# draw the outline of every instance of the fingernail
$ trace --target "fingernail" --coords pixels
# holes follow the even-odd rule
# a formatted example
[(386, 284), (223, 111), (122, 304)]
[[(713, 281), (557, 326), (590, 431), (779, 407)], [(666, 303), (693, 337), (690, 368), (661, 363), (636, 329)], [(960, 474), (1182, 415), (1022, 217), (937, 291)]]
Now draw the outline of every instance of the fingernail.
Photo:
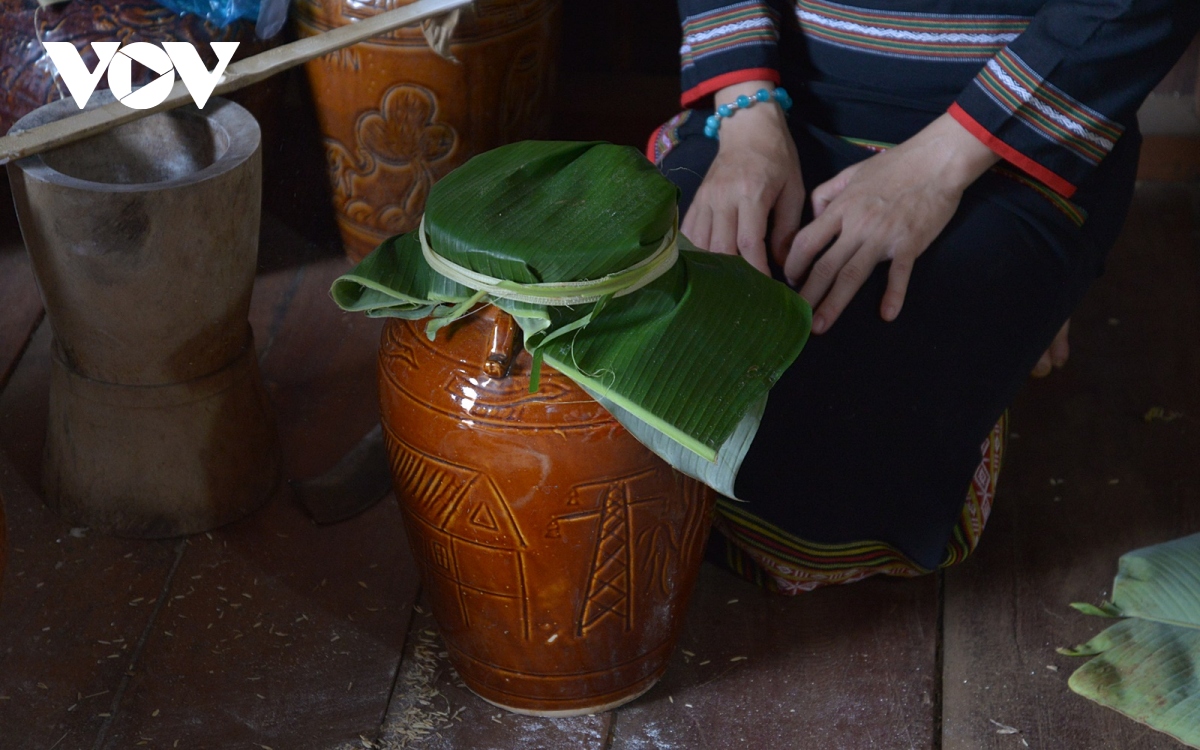
[(821, 334), (826, 330), (826, 323), (825, 318), (821, 316), (818, 316), (813, 319), (812, 329), (814, 333)]
[(884, 319), (889, 322), (893, 321), (896, 317), (898, 313), (897, 309), (894, 305), (890, 305), (884, 308), (883, 315)]

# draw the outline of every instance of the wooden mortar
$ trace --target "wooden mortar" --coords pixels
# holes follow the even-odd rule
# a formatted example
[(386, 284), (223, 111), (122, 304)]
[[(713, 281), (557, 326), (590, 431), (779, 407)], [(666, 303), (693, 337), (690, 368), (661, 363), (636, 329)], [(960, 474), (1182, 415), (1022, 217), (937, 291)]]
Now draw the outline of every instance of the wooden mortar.
[[(54, 335), (48, 432), (43, 465), (43, 488), (47, 503), (68, 521), (122, 536), (159, 538), (204, 531), (245, 516), (268, 499), (279, 479), (279, 450), (272, 414), (261, 380), (247, 317), (256, 265), (261, 186), (259, 126), (245, 109), (226, 100), (214, 100), (201, 111), (192, 106), (148, 116), (80, 142), (9, 164), (9, 175), (22, 231)], [(69, 98), (40, 108), (19, 121), (17, 128), (31, 128), (78, 112)], [(95, 93), (88, 109), (113, 101), (107, 91)]]

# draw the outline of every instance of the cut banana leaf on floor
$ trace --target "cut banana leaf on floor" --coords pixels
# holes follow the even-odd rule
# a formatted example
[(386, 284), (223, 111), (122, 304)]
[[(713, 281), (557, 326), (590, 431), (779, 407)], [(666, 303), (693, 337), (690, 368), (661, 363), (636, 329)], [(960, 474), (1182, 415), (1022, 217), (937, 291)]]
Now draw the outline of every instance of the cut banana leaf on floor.
[(1128, 553), (1121, 558), (1111, 601), (1098, 606), (1074, 605), (1086, 613), (1122, 619), (1086, 643), (1072, 649), (1059, 649), (1063, 654), (1093, 658), (1072, 675), (1068, 684), (1075, 692), (1171, 736), (1192, 747), (1200, 747), (1200, 533)]
[(1114, 581), (1112, 604), (1124, 616), (1141, 618), (1169, 624), (1200, 628), (1200, 533), (1131, 552), (1120, 558), (1118, 573)]

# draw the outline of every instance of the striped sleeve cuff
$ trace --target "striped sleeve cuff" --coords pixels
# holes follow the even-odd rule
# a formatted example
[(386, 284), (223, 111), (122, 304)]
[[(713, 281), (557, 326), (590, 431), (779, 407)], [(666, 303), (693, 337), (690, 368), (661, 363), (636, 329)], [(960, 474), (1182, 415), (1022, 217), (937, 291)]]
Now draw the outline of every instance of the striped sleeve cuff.
[(1122, 126), (1080, 102), (1048, 82), (1008, 47), (989, 61), (950, 109), (950, 115), (1003, 158), (1069, 199), (1077, 187), (1111, 150), (1124, 130)]
[(778, 85), (781, 80), (779, 72), (770, 68), (751, 68), (721, 74), (707, 80), (683, 92), (681, 96), (681, 103), (684, 108), (690, 108), (706, 97), (723, 88), (748, 81), (766, 80)]
[(750, 80), (767, 80), (778, 83), (777, 46), (778, 38), (777, 13), (763, 0), (749, 0), (687, 16), (683, 21), (683, 42), (680, 49), (683, 106), (688, 107), (723, 87)]

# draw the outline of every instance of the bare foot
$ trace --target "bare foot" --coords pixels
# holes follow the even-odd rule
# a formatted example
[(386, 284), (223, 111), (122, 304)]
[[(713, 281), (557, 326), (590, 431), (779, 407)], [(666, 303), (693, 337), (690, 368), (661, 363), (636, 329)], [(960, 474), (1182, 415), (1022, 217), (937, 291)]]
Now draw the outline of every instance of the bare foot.
[(1055, 369), (1063, 368), (1069, 358), (1069, 349), (1068, 336), (1070, 324), (1069, 319), (1057, 333), (1050, 346), (1042, 355), (1031, 373), (1034, 378), (1041, 378), (1047, 376)]

